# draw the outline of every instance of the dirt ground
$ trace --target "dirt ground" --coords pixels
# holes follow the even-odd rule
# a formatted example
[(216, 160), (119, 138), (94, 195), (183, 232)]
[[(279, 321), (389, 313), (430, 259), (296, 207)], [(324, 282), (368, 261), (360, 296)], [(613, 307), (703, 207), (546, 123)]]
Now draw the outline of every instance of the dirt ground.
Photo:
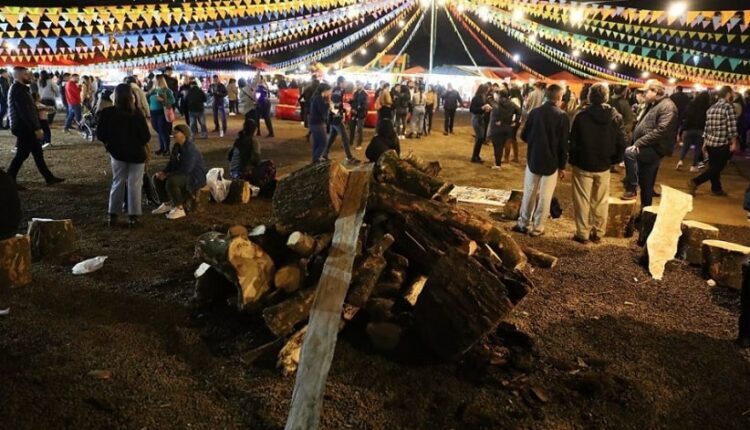
[[(382, 356), (368, 346), (355, 323), (341, 333), (327, 388), (321, 428), (335, 429), (750, 429), (750, 355), (734, 347), (740, 293), (731, 289), (707, 287), (697, 268), (671, 263), (663, 282), (653, 282), (638, 261), (640, 250), (631, 239), (606, 239), (602, 245), (585, 247), (572, 242), (570, 181), (557, 188), (565, 214), (549, 224), (547, 237), (517, 239), (562, 258), (556, 269), (530, 271), (536, 287), (514, 312), (511, 322), (532, 337), (531, 354), (518, 354), (509, 366), (480, 366), (469, 359), (457, 364), (436, 364), (420, 352)], [(159, 429), (283, 429), (293, 384), (264, 360), (253, 363), (252, 348), (268, 339), (259, 322), (226, 309), (196, 317), (188, 308), (197, 263), (192, 257), (195, 238), (204, 231), (237, 223), (255, 225), (270, 219), (270, 201), (256, 198), (247, 206), (214, 205), (205, 213), (174, 221), (147, 214), (140, 229), (106, 228), (105, 218), (110, 178), (109, 159), (100, 144), (84, 143), (76, 136), (62, 135), (58, 124), (53, 130), (56, 146), (44, 153), (54, 173), (68, 180), (59, 186), (46, 187), (29, 159), (18, 180), (30, 189), (21, 193), (26, 217), (72, 218), (80, 237), (80, 257), (109, 256), (102, 271), (78, 278), (70, 274), (71, 263), (34, 263), (32, 286), (0, 292), (0, 308), (10, 306), (10, 314), (0, 318), (0, 429), (86, 428)], [(405, 149), (444, 163), (443, 177), (458, 184), (508, 189), (522, 186), (523, 165), (511, 164), (500, 172), (468, 163), (472, 135), (466, 116), (460, 116), (456, 137), (439, 134), (402, 143)], [(747, 182), (731, 165), (725, 187), (732, 197), (720, 199), (700, 193), (689, 217), (720, 224), (722, 238), (750, 245), (750, 234), (740, 200)], [(310, 150), (298, 123), (276, 122), (278, 138), (262, 140), (264, 158), (275, 159), (282, 175), (307, 164)], [(209, 166), (225, 166), (231, 138), (198, 140)], [(674, 160), (665, 161), (659, 180), (682, 190), (689, 173), (673, 172)], [(13, 139), (8, 132), (0, 132), (0, 165), (8, 166)], [(87, 375), (92, 370), (111, 370), (111, 378), (102, 380)], [(159, 157), (153, 161), (151, 171), (166, 161)], [(491, 159), (491, 148), (484, 147), (483, 158)], [(339, 143), (333, 158), (344, 158)], [(240, 126), (233, 117), (229, 135)]]

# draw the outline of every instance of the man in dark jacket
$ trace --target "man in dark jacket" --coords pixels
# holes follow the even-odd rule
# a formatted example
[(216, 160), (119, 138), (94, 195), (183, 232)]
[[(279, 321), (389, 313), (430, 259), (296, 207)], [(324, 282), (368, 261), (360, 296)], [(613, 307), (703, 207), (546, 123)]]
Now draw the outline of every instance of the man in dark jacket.
[(493, 144), (495, 164), (492, 168), (496, 170), (500, 170), (503, 156), (505, 142), (513, 137), (515, 128), (520, 121), (522, 113), (520, 108), (509, 99), (509, 91), (503, 88), (498, 90), (493, 96), (492, 109), (490, 116), (489, 131), (489, 136)]
[(8, 73), (6, 69), (0, 69), (0, 129), (7, 129), (9, 128), (6, 122), (6, 116), (8, 112), (8, 95), (10, 87), (10, 79)]
[(676, 137), (678, 121), (677, 107), (666, 95), (665, 86), (659, 80), (648, 80), (644, 88), (646, 107), (641, 111), (633, 135), (633, 145), (626, 149), (624, 157), (626, 168), (626, 174), (624, 181), (626, 191), (621, 198), (625, 200), (634, 200), (637, 196), (637, 188), (640, 184), (641, 194), (641, 209), (652, 205), (653, 191), (661, 159), (672, 151)]
[(357, 160), (353, 155), (350, 148), (350, 140), (344, 125), (344, 118), (345, 114), (344, 103), (344, 97), (346, 84), (344, 76), (337, 78), (337, 85), (332, 91), (331, 95), (330, 122), (330, 133), (328, 138), (327, 145), (322, 157), (327, 159), (330, 150), (338, 135), (340, 135), (346, 155), (347, 162), (356, 162)]
[[(225, 85), (219, 81), (218, 75), (213, 75), (212, 82), (209, 87), (209, 93), (213, 98), (213, 120), (215, 127), (213, 131), (218, 131), (220, 133), (220, 137), (223, 137), (227, 126), (227, 120), (225, 108), (225, 99), (228, 93)], [(220, 124), (219, 119), (219, 114), (221, 114), (221, 128), (219, 128)]]
[(202, 138), (207, 138), (208, 136), (207, 128), (205, 118), (205, 104), (207, 100), (207, 97), (205, 93), (198, 85), (196, 81), (193, 78), (190, 83), (190, 87), (187, 91), (185, 99), (185, 104), (190, 120), (190, 126), (191, 132), (196, 136), (200, 127)]
[[(31, 73), (25, 68), (17, 66), (14, 70), (14, 82), (9, 91), (8, 105), (11, 133), (17, 137), (16, 146), (16, 154), (9, 167), (8, 172), (14, 181), (24, 161), (32, 154), (38, 169), (49, 186), (63, 181), (63, 179), (55, 177), (48, 168), (44, 159), (41, 143), (43, 135), (36, 106), (31, 96), (29, 86), (31, 79)], [(20, 190), (25, 189), (19, 185)]]
[(609, 89), (605, 84), (597, 83), (590, 88), (588, 95), (588, 106), (575, 117), (570, 136), (570, 162), (573, 166), (573, 199), (576, 228), (575, 241), (584, 244), (590, 240), (596, 243), (605, 235), (608, 209), (610, 174), (610, 166), (620, 162), (626, 145), (624, 124), (623, 119), (617, 110), (605, 103), (609, 97)]
[(446, 91), (443, 96), (443, 100), (444, 116), (445, 120), (444, 125), (444, 135), (453, 134), (454, 121), (457, 108), (463, 103), (458, 92), (454, 89), (450, 83), (448, 83)]
[(544, 224), (549, 215), (551, 202), (558, 179), (563, 180), (565, 176), (565, 168), (568, 157), (568, 139), (570, 126), (568, 115), (559, 107), (562, 102), (563, 89), (557, 85), (551, 85), (545, 89), (545, 103), (530, 112), (522, 133), (522, 139), (528, 143), (528, 162), (524, 182), (524, 192), (518, 224), (514, 227), (514, 231), (526, 234), (531, 226), (530, 236), (536, 237), (544, 234)]
[(329, 115), (331, 92), (331, 87), (325, 83), (321, 83), (317, 88), (316, 92), (310, 101), (310, 105), (308, 119), (308, 123), (312, 145), (312, 162), (316, 163), (323, 160), (323, 156), (326, 149), (327, 138), (326, 131), (326, 125)]
[(350, 130), (350, 136), (353, 142), (354, 141), (355, 133), (357, 134), (356, 149), (361, 149), (363, 138), (363, 134), (364, 122), (368, 112), (369, 101), (367, 92), (364, 90), (362, 82), (356, 81), (355, 91), (350, 102), (351, 109)]

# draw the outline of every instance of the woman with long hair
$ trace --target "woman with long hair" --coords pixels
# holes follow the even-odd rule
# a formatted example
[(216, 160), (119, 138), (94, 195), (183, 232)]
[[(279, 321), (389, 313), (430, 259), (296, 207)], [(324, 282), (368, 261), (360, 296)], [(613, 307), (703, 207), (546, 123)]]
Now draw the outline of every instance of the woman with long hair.
[(400, 142), (393, 125), (392, 121), (382, 121), (377, 125), (376, 134), (371, 140), (366, 149), (365, 154), (369, 161), (376, 162), (385, 151), (394, 150), (400, 155)]
[(487, 102), (486, 98), (489, 88), (486, 84), (481, 84), (477, 89), (474, 96), (471, 101), (470, 107), (470, 111), (472, 115), (472, 126), (475, 134), (475, 138), (471, 161), (474, 163), (481, 163), (480, 153), (482, 145), (486, 139), (486, 129), (484, 119), (485, 113), (491, 111), (492, 107)]
[[(54, 76), (43, 70), (40, 74), (40, 78), (38, 84), (40, 98), (42, 104), (52, 108), (52, 109), (48, 111), (47, 119), (49, 124), (52, 124), (56, 111), (56, 99), (60, 96), (60, 91)], [(45, 143), (49, 143), (49, 139), (46, 139)]]
[(97, 138), (104, 143), (106, 150), (110, 153), (113, 179), (110, 192), (108, 212), (108, 222), (110, 226), (115, 226), (118, 214), (122, 213), (124, 199), (127, 192), (128, 227), (135, 227), (142, 212), (142, 189), (145, 164), (148, 158), (149, 150), (147, 144), (151, 137), (147, 122), (141, 111), (136, 108), (135, 97), (129, 84), (123, 83), (117, 86), (115, 90), (115, 105), (104, 109), (100, 112), (99, 123), (97, 129)]
[(252, 119), (246, 119), (241, 130), (228, 154), (228, 160), (230, 163), (230, 176), (234, 179), (242, 179), (247, 181), (251, 184), (260, 187), (260, 196), (272, 196), (276, 183), (276, 167), (272, 160), (261, 160), (261, 152), (260, 143), (255, 138), (255, 134), (257, 127), (257, 123)]
[(156, 155), (168, 155), (170, 148), (170, 139), (171, 125), (166, 116), (165, 109), (173, 106), (175, 102), (175, 98), (173, 93), (168, 87), (164, 75), (157, 75), (154, 80), (154, 85), (147, 95), (151, 117), (151, 123), (159, 138), (159, 150), (155, 151)]

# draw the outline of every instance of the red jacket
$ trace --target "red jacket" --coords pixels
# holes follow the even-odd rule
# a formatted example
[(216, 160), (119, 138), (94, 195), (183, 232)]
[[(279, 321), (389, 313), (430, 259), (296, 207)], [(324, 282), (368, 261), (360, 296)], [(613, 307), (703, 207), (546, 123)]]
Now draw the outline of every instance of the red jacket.
[(65, 86), (65, 94), (68, 105), (81, 105), (81, 92), (80, 87), (75, 81), (69, 80)]

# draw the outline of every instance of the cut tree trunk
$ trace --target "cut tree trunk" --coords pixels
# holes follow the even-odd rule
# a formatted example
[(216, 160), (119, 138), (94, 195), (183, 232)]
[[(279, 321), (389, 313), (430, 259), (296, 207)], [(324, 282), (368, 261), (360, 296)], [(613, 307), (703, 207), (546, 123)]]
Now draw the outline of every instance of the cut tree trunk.
[(363, 256), (358, 259), (355, 272), (352, 278), (352, 283), (350, 287), (346, 298), (346, 302), (354, 306), (363, 307), (369, 298), (381, 275), (386, 266), (386, 260), (384, 256), (385, 251), (392, 245), (395, 239), (390, 234), (386, 234), (375, 241)]
[(326, 162), (311, 165), (294, 172), (278, 182), (273, 199), (273, 214), (283, 226), (285, 231), (299, 230), (311, 234), (332, 231), (342, 204), (342, 198), (347, 181), (348, 172), (337, 163)]
[(309, 257), (316, 251), (316, 242), (315, 238), (300, 231), (291, 232), (286, 244), (288, 248), (289, 248), (302, 257)]
[(423, 172), (415, 167), (411, 164), (399, 158), (398, 154), (395, 151), (391, 150), (384, 153), (377, 162), (375, 175), (380, 182), (393, 184), (406, 192), (430, 199), (438, 195), (445, 195), (451, 192), (453, 186)]
[(278, 337), (282, 337), (292, 332), (297, 325), (307, 319), (314, 300), (316, 290), (313, 287), (297, 292), (290, 298), (276, 305), (265, 308), (262, 314), (266, 325), (272, 333)]
[(740, 289), (742, 285), (742, 265), (750, 256), (750, 247), (743, 246), (738, 244), (717, 240), (705, 240), (702, 244), (702, 257), (703, 261), (702, 265), (704, 278), (712, 279), (719, 285)]
[(426, 174), (434, 177), (438, 176), (442, 168), (440, 161), (427, 161), (421, 158), (412, 152), (408, 152), (402, 159), (417, 169)]
[(289, 250), (286, 246), (287, 236), (278, 232), (274, 225), (260, 225), (253, 228), (249, 233), (249, 240), (258, 245), (272, 258), (275, 264), (279, 266), (283, 264), (288, 260), (289, 254)]
[(20, 287), (30, 284), (32, 280), (31, 267), (32, 258), (31, 253), (31, 243), (28, 235), (18, 235), (0, 241), (0, 288), (11, 287)]
[(278, 357), (277, 368), (281, 369), (283, 376), (289, 376), (294, 374), (297, 370), (300, 359), (301, 349), (308, 327), (309, 326), (304, 326), (292, 335), (287, 341), (280, 351)]
[(62, 257), (74, 253), (77, 249), (77, 236), (73, 226), (72, 220), (68, 219), (64, 220), (55, 220), (33, 219), (29, 224), (27, 235), (30, 237), (32, 254), (34, 259)]
[(520, 209), (523, 197), (524, 191), (522, 190), (511, 190), (511, 193), (509, 199), (503, 208), (503, 218), (510, 220), (518, 220), (520, 213)]
[(523, 250), (531, 264), (538, 267), (550, 269), (555, 267), (558, 262), (558, 258), (556, 257), (538, 250), (530, 247), (524, 247)]
[(423, 276), (419, 276), (406, 290), (404, 295), (404, 299), (412, 306), (416, 305), (419, 297), (427, 281), (427, 277)]
[(658, 206), (648, 206), (643, 209), (641, 215), (638, 240), (638, 245), (643, 247), (646, 243), (649, 235), (650, 235), (656, 221), (658, 210)]
[(619, 238), (632, 237), (634, 229), (634, 221), (638, 203), (634, 200), (624, 200), (617, 198), (609, 197), (609, 207), (607, 225), (605, 236)]
[(204, 186), (196, 191), (192, 198), (193, 199), (189, 199), (188, 210), (192, 212), (201, 212), (205, 211), (210, 203), (211, 199), (211, 192), (209, 186)]
[(452, 249), (434, 266), (414, 308), (414, 317), (421, 337), (432, 350), (441, 358), (447, 360), (456, 359), (466, 352), (480, 339), (494, 330), (497, 326), (512, 310), (513, 304), (508, 296), (508, 291), (503, 282), (487, 270), (475, 259)]
[(719, 236), (719, 229), (711, 225), (695, 221), (685, 220), (682, 224), (682, 234), (678, 246), (677, 258), (682, 259), (692, 265), (700, 265), (702, 262), (702, 243), (706, 240), (717, 240)]
[(233, 179), (229, 187), (228, 193), (223, 203), (230, 204), (245, 204), (249, 203), (251, 196), (250, 184), (247, 181), (239, 179)]
[(236, 237), (232, 238), (217, 232), (209, 232), (199, 236), (196, 247), (196, 256), (212, 266), (238, 287), (238, 306), (240, 310), (250, 309), (269, 291), (273, 278), (274, 264), (272, 259), (257, 245), (244, 237)]
[(304, 274), (299, 262), (295, 262), (284, 266), (277, 270), (274, 276), (274, 286), (279, 289), (287, 293), (292, 293), (298, 290), (302, 286)]

